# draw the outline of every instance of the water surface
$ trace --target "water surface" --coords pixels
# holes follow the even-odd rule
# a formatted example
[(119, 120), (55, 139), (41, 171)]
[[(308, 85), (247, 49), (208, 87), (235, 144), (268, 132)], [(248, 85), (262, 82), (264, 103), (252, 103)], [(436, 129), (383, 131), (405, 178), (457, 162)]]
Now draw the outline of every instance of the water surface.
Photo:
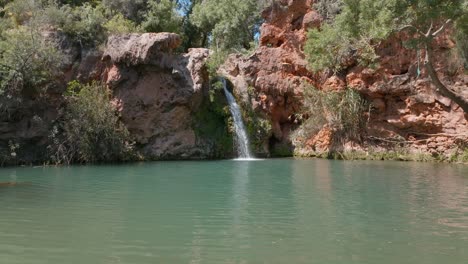
[(413, 264), (468, 264), (468, 167), (460, 165), (386, 162), (351, 162), (320, 160), (275, 159), (271, 160), (251, 161), (164, 162), (111, 166), (83, 166), (55, 168), (14, 168), (0, 169), (0, 181), (28, 182), (29, 184), (0, 188), (0, 264), (127, 263), (268, 263)]

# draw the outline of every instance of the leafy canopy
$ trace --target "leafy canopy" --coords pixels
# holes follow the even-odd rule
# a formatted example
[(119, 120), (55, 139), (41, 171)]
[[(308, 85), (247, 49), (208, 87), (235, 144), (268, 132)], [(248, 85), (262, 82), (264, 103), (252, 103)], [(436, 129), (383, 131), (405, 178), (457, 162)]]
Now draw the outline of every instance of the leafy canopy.
[[(341, 6), (342, 10), (330, 23), (323, 25), (321, 29), (313, 29), (309, 31), (305, 50), (311, 69), (317, 71), (329, 68), (335, 72), (347, 67), (347, 63), (350, 57), (358, 58), (362, 64), (369, 64), (377, 59), (374, 48), (380, 41), (386, 39), (391, 34), (406, 28), (414, 31), (419, 30), (424, 32), (430, 28), (431, 22), (434, 26), (450, 19), (465, 32), (468, 26), (466, 22), (468, 9), (466, 0), (449, 0), (445, 1), (431, 0), (342, 0)], [(423, 40), (416, 36), (412, 42), (415, 47)]]
[(200, 28), (210, 36), (210, 44), (217, 49), (236, 49), (249, 48), (260, 23), (260, 15), (259, 4), (257, 0), (232, 1), (230, 0), (206, 0), (194, 6), (193, 13), (191, 19), (194, 25)]
[(164, 31), (176, 33), (180, 32), (181, 27), (182, 23), (182, 19), (180, 15), (176, 12), (176, 3), (170, 0), (148, 0), (148, 10), (145, 16), (145, 20), (143, 23), (143, 27), (146, 31), (151, 32), (162, 32)]

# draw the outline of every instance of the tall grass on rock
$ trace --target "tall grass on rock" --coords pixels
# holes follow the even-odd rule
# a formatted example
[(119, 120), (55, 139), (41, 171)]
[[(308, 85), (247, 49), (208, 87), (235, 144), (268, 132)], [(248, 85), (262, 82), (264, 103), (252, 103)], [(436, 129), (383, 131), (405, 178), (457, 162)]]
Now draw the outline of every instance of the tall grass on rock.
[(301, 126), (292, 134), (292, 140), (300, 145), (308, 139), (319, 132), (323, 127), (328, 126), (334, 132), (335, 138), (342, 140), (361, 140), (363, 129), (365, 125), (365, 113), (367, 109), (367, 102), (363, 99), (359, 93), (351, 89), (347, 89), (344, 91), (322, 91), (311, 87), (305, 90), (304, 99), (305, 118)]
[(116, 107), (110, 100), (110, 94), (106, 87), (98, 83), (84, 85), (74, 81), (69, 84), (66, 96), (67, 104), (63, 118), (53, 130), (50, 136), (52, 143), (49, 147), (52, 162), (59, 164), (69, 164), (73, 162), (86, 163), (90, 163), (116, 161), (127, 161), (135, 158), (133, 144), (129, 133), (125, 126), (120, 122)]

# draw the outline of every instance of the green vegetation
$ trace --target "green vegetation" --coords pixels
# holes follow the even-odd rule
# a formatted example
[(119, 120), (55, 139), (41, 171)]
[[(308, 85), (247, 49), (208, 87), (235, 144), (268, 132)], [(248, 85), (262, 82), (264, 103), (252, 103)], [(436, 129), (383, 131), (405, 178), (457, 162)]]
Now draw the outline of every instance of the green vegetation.
[(230, 52), (244, 52), (255, 47), (254, 36), (258, 33), (261, 22), (260, 13), (267, 3), (271, 5), (271, 1), (263, 0), (230, 1), (226, 0), (83, 0), (78, 1), (64, 0), (2, 0), (0, 12), (0, 33), (5, 39), (6, 32), (17, 31), (22, 34), (26, 31), (34, 30), (41, 35), (48, 31), (57, 31), (65, 33), (75, 43), (83, 47), (98, 47), (104, 43), (108, 35), (135, 32), (172, 32), (179, 33), (183, 39), (183, 50), (195, 47), (208, 47), (215, 51), (210, 64), (212, 69), (217, 69)]
[[(56, 96), (66, 89), (61, 81), (65, 63), (68, 59), (62, 46), (73, 47), (83, 52), (91, 50), (101, 49), (109, 35), (137, 32), (176, 32), (183, 37), (183, 50), (193, 47), (207, 47), (217, 50), (208, 61), (209, 72), (214, 75), (229, 53), (239, 51), (245, 51), (255, 46), (254, 39), (260, 24), (260, 1), (254, 0), (242, 1), (154, 0), (0, 0), (0, 112), (4, 121), (9, 121), (11, 106), (15, 105), (16, 113), (20, 113), (23, 102), (56, 100)], [(120, 123), (118, 114), (110, 103), (111, 97), (108, 91), (101, 85), (72, 83), (64, 95), (65, 102), (50, 134), (49, 154), (52, 163), (119, 161), (135, 158), (127, 129)], [(195, 126), (201, 137), (214, 135), (213, 146), (218, 157), (232, 150), (232, 138), (226, 124), (230, 123), (228, 112), (220, 106), (219, 92), (212, 92), (213, 101), (203, 107), (197, 118), (202, 126)], [(1, 154), (8, 163), (12, 162), (11, 150)], [(7, 146), (1, 149), (11, 149)]]
[(232, 122), (228, 106), (222, 88), (222, 84), (218, 82), (214, 82), (211, 86), (209, 100), (205, 101), (200, 110), (195, 113), (195, 115), (192, 126), (196, 133), (198, 140), (203, 140), (205, 145), (209, 145), (212, 151), (211, 152), (212, 157), (217, 158), (223, 158), (232, 154), (233, 146), (233, 135), (229, 128), (231, 127), (230, 123)]
[(256, 153), (261, 153), (265, 151), (265, 144), (268, 144), (268, 140), (272, 134), (272, 129), (271, 122), (267, 119), (261, 116), (257, 113), (247, 107), (244, 107), (244, 120), (246, 127), (247, 133), (249, 137), (252, 149)]
[(249, 49), (260, 24), (260, 11), (261, 6), (257, 0), (232, 1), (228, 0), (206, 0), (194, 6), (192, 18), (193, 24), (202, 29), (204, 35), (210, 37), (210, 43), (203, 43), (208, 44), (218, 50), (243, 49)]
[[(241, 100), (243, 119), (245, 123), (247, 132), (251, 145), (252, 150), (256, 153), (263, 153), (267, 150), (265, 148), (267, 145), (269, 140), (272, 135), (272, 125), (270, 120), (260, 113), (255, 111), (249, 103), (243, 102)], [(247, 89), (248, 98), (249, 102), (257, 96), (256, 92), (254, 87), (249, 86)]]
[(135, 24), (134, 22), (130, 20), (125, 18), (122, 14), (119, 13), (115, 15), (109, 20), (104, 24), (104, 27), (109, 33), (114, 34), (121, 34), (138, 32), (142, 31), (140, 27)]
[(320, 152), (295, 153), (295, 156), (300, 157), (311, 157), (342, 160), (359, 160), (392, 161), (404, 161), (427, 162), (444, 162), (468, 164), (468, 150), (460, 151), (449, 156), (439, 155), (432, 155), (420, 152), (412, 152), (407, 148), (403, 147), (399, 147), (392, 149), (382, 149), (371, 147), (366, 151), (359, 151), (355, 150), (351, 151), (341, 151), (318, 153)]
[(88, 163), (116, 161), (125, 161), (135, 159), (135, 155), (132, 142), (128, 131), (125, 127), (119, 120), (115, 107), (110, 100), (110, 95), (108, 90), (103, 86), (96, 83), (89, 85), (83, 85), (75, 81), (69, 84), (67, 92), (67, 104), (63, 118), (52, 131), (50, 137), (52, 143), (49, 147), (51, 161), (57, 164), (69, 164), (73, 162)]
[[(207, 47), (214, 51), (207, 64), (211, 77), (215, 76), (218, 69), (230, 53), (237, 52), (245, 53), (255, 47), (261, 21), (260, 12), (266, 6), (277, 0), (247, 0), (239, 1), (217, 0), (0, 0), (0, 112), (3, 122), (8, 122), (9, 106), (22, 104), (27, 99), (48, 101), (47, 92), (54, 91), (54, 96), (59, 96), (66, 86), (60, 82), (65, 56), (59, 46), (65, 44), (85, 51), (101, 49), (109, 35), (136, 32), (174, 32), (180, 34), (183, 40), (183, 50), (194, 47)], [(440, 93), (456, 102), (468, 113), (468, 104), (465, 99), (447, 88), (439, 79), (433, 65), (432, 50), (436, 43), (434, 39), (446, 30), (452, 30), (457, 46), (452, 51), (454, 63), (443, 69), (452, 76), (468, 68), (468, 4), (466, 0), (437, 1), (429, 0), (314, 0), (317, 11), (324, 17), (325, 23), (318, 29), (309, 30), (305, 51), (311, 69), (315, 71), (329, 70), (336, 74), (344, 74), (349, 68), (358, 64), (370, 67), (376, 66), (379, 59), (375, 48), (398, 32), (406, 32), (410, 38), (406, 46), (422, 51), (428, 73)], [(65, 96), (64, 112), (51, 133), (50, 155), (53, 163), (122, 161), (135, 158), (132, 141), (127, 130), (121, 123), (116, 109), (110, 102), (111, 96), (103, 85), (72, 82)], [(305, 92), (305, 112), (298, 117), (304, 122), (293, 136), (294, 141), (306, 138), (326, 126), (332, 130), (336, 139), (360, 141), (368, 105), (353, 89), (340, 92), (326, 92), (311, 88)], [(232, 150), (232, 137), (229, 130), (230, 116), (223, 99), (222, 91), (215, 86), (210, 92), (210, 99), (196, 115), (194, 126), (199, 138), (212, 138), (214, 154), (220, 157)], [(244, 118), (255, 151), (261, 151), (272, 132), (270, 121), (244, 105)], [(3, 142), (0, 162), (14, 162), (19, 146), (16, 142)], [(291, 151), (288, 146), (281, 146), (275, 150), (277, 155), (285, 155)], [(468, 155), (463, 151), (452, 156), (451, 160), (466, 160)], [(388, 159), (404, 156), (397, 151), (381, 158)], [(342, 158), (361, 154), (336, 154)], [(256, 91), (249, 87), (249, 94)]]
[(18, 29), (6, 31), (0, 36), (0, 93), (5, 92), (11, 96), (15, 96), (36, 94), (47, 88), (50, 85), (60, 66), (61, 56), (60, 52), (54, 48), (54, 44), (44, 38), (35, 28), (21, 27), (16, 28)]
[[(335, 72), (342, 71), (353, 65), (356, 60), (360, 65), (370, 66), (378, 60), (375, 49), (380, 43), (395, 33), (407, 31), (412, 38), (407, 43), (409, 47), (425, 50), (425, 66), (438, 92), (451, 99), (462, 107), (468, 113), (468, 102), (461, 96), (447, 88), (439, 79), (433, 65), (432, 50), (435, 38), (448, 27), (453, 26), (458, 33), (459, 47), (466, 64), (466, 32), (468, 32), (468, 3), (463, 0), (442, 1), (424, 0), (401, 1), (397, 0), (343, 0), (338, 3), (334, 1), (341, 10), (330, 22), (324, 25), (319, 29), (313, 29), (309, 31), (305, 52), (310, 64), (310, 68), (316, 71), (329, 69)], [(331, 2), (323, 0), (319, 2)], [(329, 12), (335, 14), (339, 12)]]
[(300, 145), (303, 141), (319, 131), (325, 126), (329, 127), (333, 132), (336, 139), (345, 140), (361, 140), (362, 130), (365, 125), (365, 111), (368, 109), (366, 101), (355, 91), (350, 89), (343, 91), (335, 91), (327, 92), (318, 90), (310, 86), (306, 91), (304, 98), (304, 106), (305, 112), (299, 117), (305, 119), (300, 128), (296, 130), (292, 136), (292, 140)]
[(20, 148), (20, 144), (9, 139), (8, 146), (0, 148), (0, 166), (2, 166), (5, 164), (17, 164), (18, 152)]
[[(213, 50), (214, 52), (209, 61), (209, 67), (211, 76), (216, 76), (216, 71), (225, 60), (230, 53), (244, 53), (256, 46), (255, 40), (255, 36), (259, 31), (259, 27), (261, 24), (260, 14), (266, 3), (271, 3), (271, 1), (245, 0), (243, 1), (218, 0), (205, 0), (193, 5), (190, 16), (190, 24), (199, 29), (196, 33), (200, 39), (198, 43)], [(197, 3), (197, 1), (192, 2)]]
[(175, 2), (170, 0), (149, 0), (147, 4), (148, 11), (145, 15), (145, 20), (142, 25), (144, 29), (148, 32), (160, 32), (165, 31), (170, 32), (179, 33), (182, 23), (182, 17), (177, 13), (176, 8), (177, 7)]

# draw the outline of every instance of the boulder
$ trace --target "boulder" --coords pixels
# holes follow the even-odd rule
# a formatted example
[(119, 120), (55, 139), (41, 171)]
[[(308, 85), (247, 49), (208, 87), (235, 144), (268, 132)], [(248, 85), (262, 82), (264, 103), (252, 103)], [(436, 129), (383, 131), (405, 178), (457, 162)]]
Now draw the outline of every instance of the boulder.
[(135, 139), (143, 154), (150, 159), (182, 159), (201, 158), (209, 156), (209, 148), (200, 144), (193, 126), (195, 113), (199, 110), (209, 89), (209, 81), (205, 63), (210, 51), (206, 49), (191, 49), (185, 55), (172, 52), (180, 45), (181, 39), (178, 35), (170, 33), (147, 33), (143, 34), (130, 34), (110, 37), (102, 59), (108, 64), (104, 76), (105, 82), (113, 92), (114, 97), (113, 101), (117, 105), (121, 115), (121, 119)]

